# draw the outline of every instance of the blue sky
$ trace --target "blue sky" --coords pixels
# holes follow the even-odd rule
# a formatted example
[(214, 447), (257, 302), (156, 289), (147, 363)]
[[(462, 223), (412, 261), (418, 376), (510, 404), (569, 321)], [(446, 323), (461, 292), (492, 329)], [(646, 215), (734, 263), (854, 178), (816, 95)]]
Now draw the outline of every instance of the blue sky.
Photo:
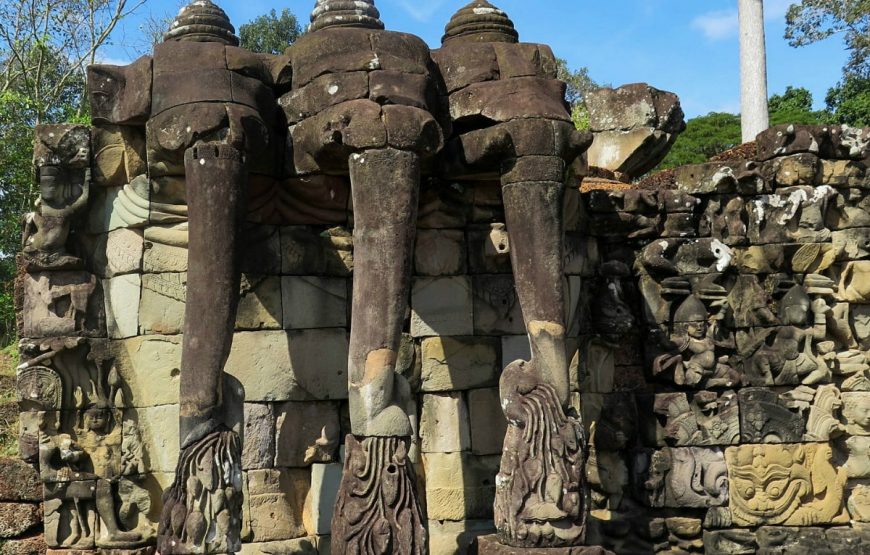
[[(739, 112), (739, 73), (737, 27), (737, 0), (490, 0), (512, 17), (524, 42), (542, 42), (551, 45), (557, 55), (567, 59), (571, 67), (588, 67), (593, 80), (615, 86), (642, 81), (679, 94), (688, 118), (714, 111)], [(813, 94), (817, 107), (823, 107), (825, 93), (838, 79), (847, 55), (841, 39), (836, 36), (822, 43), (798, 49), (790, 47), (784, 39), (784, 14), (791, 0), (765, 0), (767, 25), (769, 84), (771, 93), (782, 92), (787, 85), (807, 87)], [(416, 34), (434, 47), (439, 45), (444, 26), (454, 12), (469, 0), (375, 0), (387, 28)], [(148, 0), (144, 9), (123, 23), (115, 37), (115, 43), (102, 53), (106, 61), (127, 62), (136, 55), (130, 44), (141, 44), (141, 18), (149, 12), (158, 15), (175, 13), (181, 0)], [(229, 15), (236, 27), (271, 9), (290, 8), (305, 24), (315, 0), (215, 0)]]

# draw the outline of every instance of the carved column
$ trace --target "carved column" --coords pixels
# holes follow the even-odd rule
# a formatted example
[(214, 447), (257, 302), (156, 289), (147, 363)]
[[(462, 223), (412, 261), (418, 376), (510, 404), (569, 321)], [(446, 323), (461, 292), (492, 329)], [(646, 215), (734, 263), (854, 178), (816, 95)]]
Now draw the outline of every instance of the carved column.
[[(563, 202), (568, 166), (590, 145), (591, 137), (574, 129), (564, 98), (564, 84), (555, 79), (555, 58), (546, 46), (519, 43), (516, 29), (506, 14), (485, 0), (477, 0), (460, 9), (447, 26), (442, 48), (434, 54), (448, 90), (449, 112), (456, 134), (448, 146), (443, 169), (446, 178), (489, 179), (494, 173), (500, 177), (515, 285), (531, 347), (531, 360), (510, 362), (500, 380), (501, 405), (509, 424), (504, 444), (500, 471), (496, 479), (495, 521), (498, 541), (483, 537), (478, 545), (481, 553), (533, 553), (539, 549), (556, 548), (559, 553), (595, 552), (596, 548), (576, 548), (584, 544), (588, 506), (585, 474), (586, 440), (579, 414), (570, 407), (563, 278)], [(496, 79), (486, 76), (497, 66)]]
[(420, 178), (420, 157), (413, 153), (389, 148), (350, 155), (350, 173), (355, 213), (355, 251), (352, 322), (349, 355), (349, 401), (353, 435), (347, 437), (345, 469), (333, 523), (333, 553), (372, 553), (421, 554), (426, 553), (422, 511), (416, 497), (414, 469), (407, 457), (411, 437), (414, 431), (408, 416), (413, 408), (408, 382), (397, 378), (395, 367), (408, 301)]
[(241, 508), (241, 441), (237, 434), (227, 428), (223, 421), (223, 371), (232, 342), (240, 282), (237, 258), (237, 239), (240, 220), (244, 213), (242, 201), (248, 174), (242, 153), (230, 145), (206, 142), (186, 151), (185, 161), (189, 222), (188, 289), (186, 303), (180, 386), (181, 401), (180, 422), (181, 453), (173, 485), (165, 494), (158, 547), (162, 553), (209, 552), (234, 552), (240, 550)]

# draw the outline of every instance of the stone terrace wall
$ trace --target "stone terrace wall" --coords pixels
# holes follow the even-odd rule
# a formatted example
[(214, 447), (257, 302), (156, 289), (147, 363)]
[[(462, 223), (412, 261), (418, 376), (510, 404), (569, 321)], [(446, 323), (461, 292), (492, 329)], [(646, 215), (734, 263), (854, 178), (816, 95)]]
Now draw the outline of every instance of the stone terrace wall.
[(868, 376), (870, 272), (867, 149), (869, 131), (781, 126), (759, 135), (757, 159), (679, 168), (673, 190), (593, 190), (587, 195), (590, 233), (598, 239), (601, 267), (633, 268), (633, 275), (617, 282), (636, 332), (610, 339), (595, 336), (582, 340), (577, 362), (585, 424), (594, 427), (591, 477), (598, 540), (619, 553), (860, 553), (868, 542), (870, 383)]
[[(867, 538), (870, 486), (870, 384), (866, 354), (870, 344), (870, 211), (867, 207), (867, 138), (809, 128), (775, 128), (760, 138), (758, 160), (681, 168), (674, 190), (570, 190), (566, 200), (568, 309), (573, 356), (572, 386), (593, 440), (589, 468), (594, 511), (590, 543), (601, 543), (620, 553), (715, 553), (792, 552), (796, 549), (858, 553)], [(85, 265), (44, 271), (23, 259), (18, 288), (25, 362), (18, 381), (22, 404), (22, 452), (38, 460), (38, 445), (61, 441), (61, 433), (87, 444), (80, 413), (90, 398), (99, 398), (112, 412), (113, 427), (102, 440), (122, 470), (118, 509), (124, 529), (153, 534), (162, 490), (171, 483), (178, 450), (178, 386), (187, 263), (185, 208), (181, 179), (132, 179), (142, 170), (143, 147), (124, 138), (121, 130), (93, 130), (93, 185), (84, 225), (75, 237)], [(248, 553), (328, 553), (331, 516), (342, 468), (333, 453), (349, 429), (346, 395), (353, 219), (348, 180), (335, 177), (253, 181), (245, 230), (242, 297), (228, 370), (237, 424), (244, 436), (244, 539)], [(512, 281), (499, 184), (429, 182), (422, 193), (411, 305), (401, 367), (418, 393), (419, 433), (413, 453), (429, 518), (431, 553), (462, 553), (475, 535), (492, 531), (492, 504), (505, 426), (497, 389), (501, 368), (530, 351)], [(63, 479), (42, 465), (47, 490), (45, 536), (50, 547), (94, 550), (94, 541), (72, 533), (73, 508)], [(94, 510), (80, 513), (94, 523)]]

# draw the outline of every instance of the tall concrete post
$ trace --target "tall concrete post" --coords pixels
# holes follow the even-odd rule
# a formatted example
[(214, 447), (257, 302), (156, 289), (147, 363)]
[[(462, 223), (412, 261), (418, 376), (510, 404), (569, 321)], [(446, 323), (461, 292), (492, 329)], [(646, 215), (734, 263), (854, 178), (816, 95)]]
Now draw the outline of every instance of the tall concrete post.
[(738, 0), (739, 8), (741, 88), (742, 139), (744, 143), (753, 141), (759, 133), (767, 129), (769, 124), (765, 33), (763, 0)]

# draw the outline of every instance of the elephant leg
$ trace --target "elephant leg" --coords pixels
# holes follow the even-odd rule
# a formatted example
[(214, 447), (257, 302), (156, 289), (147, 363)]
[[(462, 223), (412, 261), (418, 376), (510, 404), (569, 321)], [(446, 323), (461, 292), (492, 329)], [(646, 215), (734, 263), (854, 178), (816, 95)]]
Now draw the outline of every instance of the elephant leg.
[[(505, 439), (500, 471), (496, 479), (495, 523), (501, 543), (516, 548), (570, 547), (583, 544), (585, 538), (588, 503), (585, 479), (585, 441), (580, 417), (568, 406), (569, 394), (563, 276), (563, 225), (562, 218), (564, 186), (561, 180), (565, 165), (561, 158), (549, 156), (532, 156), (506, 161), (502, 177), (503, 195), (515, 283), (531, 345), (531, 361), (516, 361), (509, 364), (500, 378), (501, 403), (509, 424)], [(548, 525), (530, 522), (528, 515), (535, 515)]]
[(181, 450), (174, 483), (164, 495), (164, 505), (158, 532), (158, 549), (161, 553), (234, 552), (240, 548), (241, 514), (241, 443), (237, 434), (229, 430), (224, 422), (223, 390), (224, 368), (232, 343), (240, 285), (237, 248), (239, 224), (244, 214), (244, 195), (248, 179), (243, 152), (230, 145), (218, 143), (202, 143), (187, 150), (185, 160), (189, 222), (188, 274), (180, 384), (180, 424)]
[(423, 555), (426, 551), (425, 521), (416, 493), (416, 481), (408, 453), (410, 438), (414, 432), (409, 416), (410, 388), (404, 378), (396, 374), (395, 366), (408, 304), (420, 179), (420, 159), (417, 154), (388, 148), (368, 151), (350, 156), (350, 171), (354, 208), (354, 265), (353, 306), (349, 355), (349, 398), (352, 432), (346, 439), (346, 461), (333, 521), (332, 553), (342, 555), (346, 553)]
[[(503, 178), (503, 195), (507, 228), (511, 239), (511, 256), (516, 288), (532, 350), (531, 364), (541, 380), (554, 388), (562, 405), (567, 406), (569, 399), (568, 366), (566, 350), (566, 334), (563, 275), (563, 212), (564, 184), (560, 181), (512, 181), (508, 172)], [(558, 157), (531, 157), (533, 163), (551, 166), (547, 176), (560, 174), (565, 163)], [(516, 167), (521, 167), (527, 160), (516, 163)]]

